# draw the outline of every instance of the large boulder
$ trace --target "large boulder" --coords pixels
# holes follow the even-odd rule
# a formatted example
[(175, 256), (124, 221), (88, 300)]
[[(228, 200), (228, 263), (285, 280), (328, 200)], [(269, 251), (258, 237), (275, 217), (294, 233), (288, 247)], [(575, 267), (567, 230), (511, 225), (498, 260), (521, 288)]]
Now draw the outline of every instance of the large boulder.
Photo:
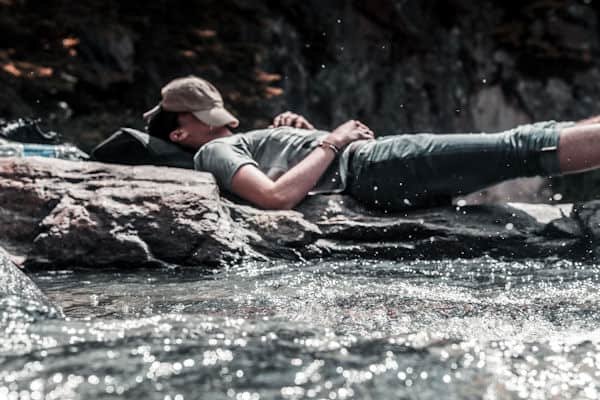
[(223, 206), (211, 176), (184, 170), (148, 166), (128, 167), (96, 163), (69, 162), (47, 159), (15, 159), (0, 161), (0, 223), (7, 228), (1, 235), (8, 248), (16, 248), (27, 257), (27, 263), (78, 266), (165, 264), (186, 264), (190, 265), (235, 260), (248, 254), (244, 230), (235, 227), (226, 207)]
[(533, 257), (556, 256), (578, 258), (597, 242), (588, 240), (597, 230), (585, 228), (587, 221), (594, 221), (595, 207), (569, 216), (569, 210), (547, 205), (488, 205), (441, 208), (393, 214), (388, 214), (366, 209), (350, 197), (338, 195), (310, 197), (294, 211), (263, 211), (222, 198), (212, 175), (191, 170), (148, 166), (124, 166), (96, 163), (31, 158), (27, 159), (2, 159), (0, 163), (0, 244), (17, 256), (24, 257), (27, 267), (80, 267), (172, 265), (212, 266), (252, 259), (336, 257), (418, 258), (473, 257), (485, 254), (510, 257)]

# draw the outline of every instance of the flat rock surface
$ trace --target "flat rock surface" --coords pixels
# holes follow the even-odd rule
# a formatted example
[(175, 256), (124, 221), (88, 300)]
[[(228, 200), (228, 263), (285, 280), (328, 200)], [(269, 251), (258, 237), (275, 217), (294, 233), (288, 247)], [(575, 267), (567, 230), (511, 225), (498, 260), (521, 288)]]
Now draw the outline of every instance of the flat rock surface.
[(222, 198), (212, 175), (189, 170), (148, 166), (126, 166), (36, 158), (0, 160), (0, 245), (32, 267), (81, 267), (171, 265), (215, 266), (247, 260), (280, 258), (284, 259), (366, 257), (401, 259), (453, 257), (474, 257), (488, 254), (500, 257), (537, 257), (556, 256), (574, 258), (594, 256), (596, 239), (600, 233), (598, 226), (600, 202), (592, 202), (575, 206), (571, 213), (570, 205), (557, 206), (524, 204), (486, 205), (440, 208), (391, 214), (366, 209), (348, 196), (336, 195), (311, 197), (293, 211), (263, 211)]

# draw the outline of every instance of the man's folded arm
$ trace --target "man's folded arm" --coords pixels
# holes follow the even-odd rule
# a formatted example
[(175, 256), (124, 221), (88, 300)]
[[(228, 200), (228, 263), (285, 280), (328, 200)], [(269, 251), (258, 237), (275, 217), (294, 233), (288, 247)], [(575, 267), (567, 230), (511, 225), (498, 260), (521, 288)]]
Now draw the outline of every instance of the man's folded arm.
[(271, 128), (283, 126), (288, 126), (293, 127), (310, 130), (314, 130), (314, 127), (306, 118), (301, 115), (294, 113), (289, 110), (274, 117), (272, 124), (269, 127)]
[(291, 209), (303, 200), (311, 189), (315, 186), (336, 156), (331, 150), (321, 147), (316, 147), (308, 156), (284, 174), (274, 181), (252, 164), (247, 164), (239, 168), (231, 180), (231, 188), (234, 193), (262, 209)]

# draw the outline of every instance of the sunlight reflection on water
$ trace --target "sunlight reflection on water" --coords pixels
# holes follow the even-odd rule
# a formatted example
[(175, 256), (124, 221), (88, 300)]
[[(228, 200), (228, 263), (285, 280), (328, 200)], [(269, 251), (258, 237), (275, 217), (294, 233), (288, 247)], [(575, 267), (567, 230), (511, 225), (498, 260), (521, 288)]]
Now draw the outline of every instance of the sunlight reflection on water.
[(213, 398), (217, 399), (314, 398), (342, 399), (353, 398), (596, 398), (600, 368), (598, 266), (558, 260), (504, 262), (485, 257), (475, 260), (394, 262), (369, 260), (330, 262), (248, 264), (212, 274), (195, 269), (84, 272), (62, 271), (33, 273), (33, 278), (54, 303), (62, 307), (68, 320), (52, 319), (36, 321), (16, 316), (4, 320), (0, 342), (0, 398), (101, 398), (156, 399)]

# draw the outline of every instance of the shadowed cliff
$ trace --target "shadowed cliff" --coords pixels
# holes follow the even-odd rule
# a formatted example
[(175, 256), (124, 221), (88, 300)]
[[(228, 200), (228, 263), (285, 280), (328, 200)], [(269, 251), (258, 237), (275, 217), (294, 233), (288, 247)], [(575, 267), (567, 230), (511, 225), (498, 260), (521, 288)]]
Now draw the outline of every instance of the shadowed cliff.
[[(588, 1), (477, 2), (468, 0), (412, 2), (385, 0), (369, 1), (261, 1), (221, 0), (129, 2), (86, 0), (75, 2), (53, 0), (41, 3), (28, 0), (0, 0), (0, 85), (0, 117), (42, 116), (52, 128), (65, 133), (67, 138), (87, 150), (121, 125), (143, 128), (140, 114), (157, 102), (159, 89), (168, 79), (185, 74), (197, 74), (214, 82), (222, 90), (227, 104), (242, 121), (241, 131), (264, 126), (275, 113), (291, 109), (304, 114), (318, 126), (326, 129), (349, 118), (360, 118), (380, 135), (402, 132), (498, 131), (522, 123), (547, 119), (572, 120), (598, 113), (600, 86), (598, 4)], [(585, 196), (581, 189), (598, 186), (593, 174), (569, 179), (579, 196)]]

